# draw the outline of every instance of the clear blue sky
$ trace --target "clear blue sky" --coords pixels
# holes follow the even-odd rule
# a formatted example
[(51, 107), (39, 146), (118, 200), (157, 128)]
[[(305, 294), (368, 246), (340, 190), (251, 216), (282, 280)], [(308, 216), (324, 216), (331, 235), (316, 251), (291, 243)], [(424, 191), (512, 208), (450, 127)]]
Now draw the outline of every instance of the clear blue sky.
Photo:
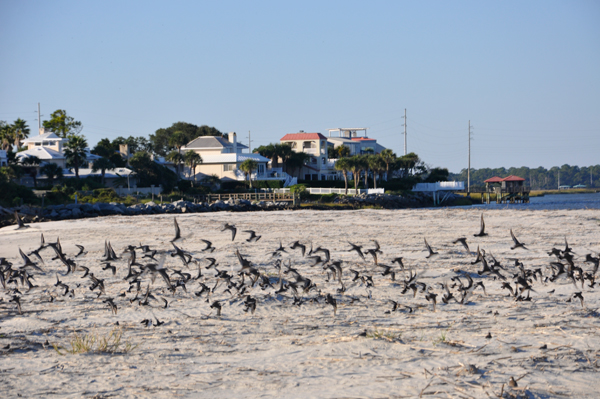
[(235, 131), (243, 141), (251, 130), (252, 147), (278, 141), (284, 134), (300, 131), (326, 133), (329, 127), (370, 127), (369, 135), (399, 154), (403, 154), (402, 115), (407, 108), (408, 148), (430, 165), (446, 167), (455, 173), (467, 167), (468, 120), (473, 126), (471, 167), (586, 165), (600, 164), (600, 1), (300, 1), (296, 2), (224, 1), (5, 1), (0, 2), (0, 120), (11, 122), (20, 117), (37, 128), (37, 102), (41, 102), (42, 120), (60, 108), (84, 124), (83, 132), (91, 146), (103, 137), (146, 136), (177, 121), (211, 125), (224, 132)]

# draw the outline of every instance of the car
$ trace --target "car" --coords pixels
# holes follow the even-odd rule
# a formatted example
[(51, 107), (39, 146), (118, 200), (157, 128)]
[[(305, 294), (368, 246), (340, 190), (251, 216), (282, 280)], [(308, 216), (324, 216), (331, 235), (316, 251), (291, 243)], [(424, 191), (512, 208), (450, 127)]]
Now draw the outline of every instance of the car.
[(580, 184), (573, 186), (573, 188), (586, 188), (588, 187), (584, 184)]

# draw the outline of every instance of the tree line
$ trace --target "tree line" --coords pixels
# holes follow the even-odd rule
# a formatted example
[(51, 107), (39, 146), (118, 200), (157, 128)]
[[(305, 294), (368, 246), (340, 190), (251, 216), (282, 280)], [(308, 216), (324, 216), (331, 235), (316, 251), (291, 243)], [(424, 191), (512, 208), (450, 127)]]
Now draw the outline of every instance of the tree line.
[[(492, 177), (497, 176), (502, 178), (511, 175), (518, 176), (525, 179), (525, 184), (531, 187), (532, 190), (541, 190), (558, 189), (560, 178), (560, 185), (576, 186), (574, 185), (586, 185), (587, 187), (596, 188), (600, 187), (600, 165), (586, 166), (582, 167), (565, 164), (560, 167), (556, 166), (549, 169), (543, 167), (533, 168), (526, 167), (492, 168), (471, 169), (470, 175), (471, 187), (485, 187), (484, 181)], [(467, 181), (467, 169), (463, 169), (460, 173), (450, 173), (448, 179), (458, 181)]]

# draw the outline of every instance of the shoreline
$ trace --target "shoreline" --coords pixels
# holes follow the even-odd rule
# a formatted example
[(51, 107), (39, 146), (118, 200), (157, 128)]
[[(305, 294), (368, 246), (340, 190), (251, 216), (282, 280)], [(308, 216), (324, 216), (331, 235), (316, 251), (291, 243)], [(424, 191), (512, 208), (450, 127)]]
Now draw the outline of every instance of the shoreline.
[(288, 202), (266, 201), (251, 201), (242, 199), (226, 200), (220, 200), (210, 203), (194, 203), (183, 199), (170, 203), (157, 204), (153, 202), (140, 203), (129, 206), (119, 203), (87, 203), (55, 205), (51, 205), (41, 208), (25, 206), (5, 209), (0, 207), (0, 215), (4, 215), (4, 219), (0, 223), (0, 227), (17, 224), (13, 212), (18, 211), (25, 223), (35, 223), (52, 221), (84, 219), (115, 215), (124, 215), (179, 214), (217, 212), (268, 212), (278, 210), (299, 210), (303, 209), (322, 210), (339, 210), (377, 208), (382, 209), (406, 209), (426, 207), (433, 203), (427, 195), (398, 196), (385, 194), (362, 194), (358, 196), (338, 197), (335, 203), (322, 203), (316, 202), (304, 203), (294, 206)]
[[(176, 214), (183, 239), (175, 244), (201, 262), (185, 267), (180, 259), (172, 256), (173, 214), (55, 221), (16, 231), (13, 226), (0, 229), (0, 255), (20, 267), (19, 247), (26, 253), (38, 247), (41, 232), (49, 243), (59, 238), (64, 252), (77, 263), (78, 268), (70, 274), (51, 249), (42, 250), (44, 273), (32, 271), (35, 289), (20, 286), (22, 315), (12, 300), (14, 283), (9, 283), (9, 290), (0, 289), (0, 364), (8, 381), (0, 389), (2, 397), (21, 395), (152, 397), (384, 397), (400, 391), (406, 396), (473, 397), (548, 397), (563, 396), (592, 398), (600, 357), (600, 337), (596, 327), (600, 306), (599, 290), (561, 276), (555, 281), (531, 278), (530, 300), (520, 300), (503, 287), (504, 281), (515, 287), (513, 275), (521, 273), (510, 259), (518, 258), (528, 272), (540, 267), (544, 277), (552, 277), (550, 247), (565, 248), (565, 235), (576, 256), (574, 263), (588, 274), (594, 265), (584, 263), (586, 253), (598, 250), (600, 210), (525, 212), (513, 209), (475, 209), (470, 207), (393, 210), (234, 212)], [(122, 249), (141, 243), (166, 253), (165, 266), (173, 284), (188, 272), (193, 278), (171, 292), (162, 277), (141, 276), (140, 292), (125, 280), (129, 265)], [(329, 249), (332, 261), (341, 262), (343, 286), (322, 267), (289, 246), (292, 241)], [(68, 353), (76, 337), (108, 337), (112, 331), (121, 331), (123, 347), (112, 353), (94, 349), (84, 354)], [(238, 295), (240, 266), (237, 249), (274, 287), (252, 286), (246, 277), (245, 293)], [(478, 246), (503, 264), (506, 281), (479, 272), (484, 266), (474, 263)], [(294, 282), (293, 272), (279, 274), (277, 260), (316, 284), (316, 288), (295, 293), (287, 285)], [(375, 247), (374, 239), (380, 244), (379, 267), (367, 253), (362, 260), (347, 242), (361, 245), (364, 252)], [(116, 274), (105, 268), (105, 240), (109, 241), (120, 259), (109, 261)], [(105, 294), (94, 289), (82, 266), (103, 281)], [(469, 285), (468, 277), (481, 284), (461, 302), (460, 287)], [(511, 250), (510, 229), (529, 249)], [(228, 272), (237, 288), (216, 280), (218, 272)], [(353, 278), (353, 270), (372, 279), (373, 287)], [(483, 212), (488, 236), (476, 238)], [(221, 229), (224, 222), (237, 226), (237, 237)], [(412, 277), (425, 288), (413, 290), (404, 283)], [(244, 310), (248, 295), (256, 301), (256, 311)], [(246, 230), (254, 230), (262, 239), (248, 243)], [(457, 299), (444, 302), (444, 283)], [(470, 251), (452, 241), (466, 236)], [(438, 254), (428, 258), (424, 238)], [(207, 254), (202, 239), (210, 240), (215, 250)], [(84, 246), (86, 254), (74, 259), (78, 244)], [(58, 280), (74, 291), (72, 296), (56, 285)], [(287, 250), (274, 257), (270, 254), (281, 244)], [(336, 313), (326, 299), (328, 293), (336, 300)], [(217, 261), (217, 269), (207, 268), (209, 256)], [(436, 306), (425, 297), (431, 293), (438, 295)], [(217, 300), (222, 308), (220, 317), (211, 305)], [(203, 283), (214, 293), (199, 295)], [(402, 255), (404, 268), (390, 261)], [(116, 313), (105, 303), (110, 297), (117, 307)], [(138, 262), (151, 263), (138, 251)], [(389, 265), (396, 276), (382, 274)], [(147, 288), (153, 297), (145, 303)], [(581, 291), (584, 301), (572, 296)], [(279, 275), (285, 280), (280, 293)], [(559, 219), (557, 228), (547, 229)], [(518, 385), (509, 386), (512, 377)]]

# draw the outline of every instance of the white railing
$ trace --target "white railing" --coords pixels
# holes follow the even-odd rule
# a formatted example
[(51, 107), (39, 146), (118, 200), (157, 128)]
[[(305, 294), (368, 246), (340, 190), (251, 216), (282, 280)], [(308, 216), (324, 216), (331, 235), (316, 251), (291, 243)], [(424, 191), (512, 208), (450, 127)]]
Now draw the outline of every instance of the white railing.
[[(345, 194), (345, 189), (341, 188), (307, 188), (310, 194)], [(377, 189), (358, 189), (358, 194), (364, 194), (362, 193), (371, 194), (384, 194), (384, 188), (379, 188)], [(353, 189), (348, 189), (348, 195), (356, 195), (357, 190)]]
[(116, 193), (120, 196), (136, 194), (153, 194), (157, 195), (162, 193), (162, 189), (161, 185), (156, 187), (135, 187), (129, 188), (119, 187), (114, 189)]
[[(316, 188), (306, 187), (307, 191), (311, 194), (319, 195), (328, 194), (336, 194), (345, 195), (345, 189), (341, 188)], [(357, 194), (364, 194), (362, 193), (371, 194), (384, 194), (384, 188), (379, 188), (377, 189), (359, 189)], [(272, 192), (277, 193), (289, 193), (291, 189), (287, 188), (283, 188), (281, 189), (273, 189)], [(356, 195), (357, 190), (348, 188), (348, 195)]]
[(445, 182), (427, 183), (418, 183), (413, 187), (412, 191), (428, 192), (437, 191), (457, 191), (464, 190), (464, 182), (460, 181), (461, 182), (453, 181), (443, 181)]

